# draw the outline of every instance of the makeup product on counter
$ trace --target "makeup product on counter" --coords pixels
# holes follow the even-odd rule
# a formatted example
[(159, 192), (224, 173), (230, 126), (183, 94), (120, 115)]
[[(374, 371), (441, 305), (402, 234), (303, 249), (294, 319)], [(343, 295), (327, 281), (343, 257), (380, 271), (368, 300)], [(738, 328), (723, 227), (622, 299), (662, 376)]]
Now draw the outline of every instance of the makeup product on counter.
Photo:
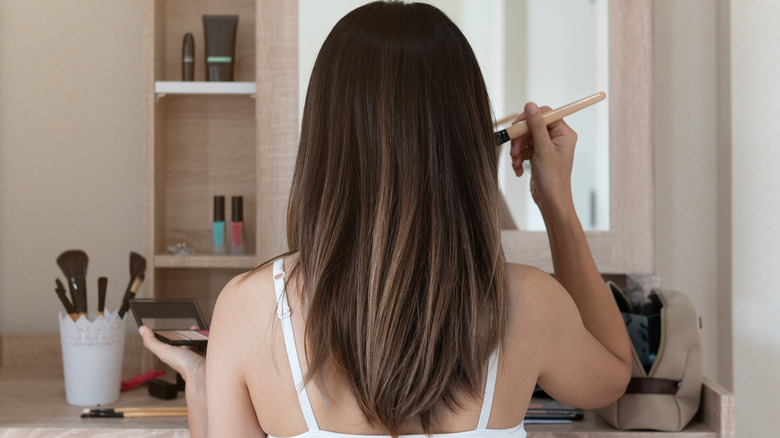
[(118, 313), (119, 318), (123, 317), (129, 308), (129, 301), (134, 298), (142, 283), (145, 277), (146, 262), (145, 258), (135, 252), (131, 252), (129, 261), (130, 279), (121, 303)]
[(232, 81), (233, 77), (235, 60), (235, 46), (238, 21), (238, 15), (203, 15), (203, 20), (205, 43), (206, 69), (206, 81)]
[(130, 378), (122, 380), (120, 387), (120, 391), (125, 391), (133, 389), (151, 380), (165, 375), (165, 371), (152, 370)]
[[(136, 407), (118, 408), (84, 409), (81, 418), (116, 418), (120, 417), (129, 418), (167, 417), (187, 416), (188, 412), (187, 407), (175, 407)], [(150, 394), (152, 391), (152, 382), (159, 379), (155, 379), (150, 382)]]
[(169, 345), (206, 347), (209, 335), (209, 331), (198, 305), (194, 299), (135, 299), (130, 301), (130, 307), (138, 326), (145, 325), (152, 330), (156, 338)]
[(105, 306), (105, 300), (107, 288), (107, 282), (109, 280), (105, 277), (98, 277), (98, 315), (101, 316), (103, 315)]
[(193, 35), (190, 33), (186, 33), (183, 38), (182, 53), (182, 81), (194, 81), (194, 60), (195, 52)]
[[(600, 92), (563, 106), (543, 114), (543, 117), (546, 125), (549, 125), (573, 113), (590, 106), (605, 99), (607, 94)], [(495, 137), (497, 146), (516, 138), (526, 135), (530, 131), (525, 120), (495, 133)]]
[(72, 301), (76, 309), (77, 313), (86, 313), (86, 276), (88, 264), (88, 257), (84, 251), (80, 250), (69, 250), (62, 253), (57, 259), (57, 263), (65, 276), (70, 290)]
[(213, 239), (212, 254), (225, 254), (225, 196), (219, 196), (214, 196), (213, 217), (212, 231)]
[[(176, 399), (178, 395), (178, 389), (176, 384), (159, 379), (154, 379), (147, 382), (148, 392), (150, 396), (164, 400), (169, 400)], [(182, 416), (186, 416), (188, 411), (173, 411), (170, 410), (166, 411), (160, 411), (158, 412), (167, 414), (163, 416), (174, 416), (178, 412)]]
[(244, 254), (243, 229), (244, 224), (243, 221), (243, 196), (232, 196), (232, 211), (231, 234), (231, 255), (240, 255)]

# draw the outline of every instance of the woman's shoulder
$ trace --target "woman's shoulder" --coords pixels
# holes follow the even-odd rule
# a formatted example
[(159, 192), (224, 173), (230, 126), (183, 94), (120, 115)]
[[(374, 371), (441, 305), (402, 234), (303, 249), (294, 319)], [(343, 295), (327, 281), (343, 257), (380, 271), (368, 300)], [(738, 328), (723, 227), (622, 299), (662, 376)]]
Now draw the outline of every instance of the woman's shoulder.
[(552, 293), (562, 288), (552, 275), (536, 267), (528, 265), (511, 263), (507, 263), (507, 271), (509, 283), (510, 296), (515, 297), (522, 297), (526, 299), (536, 300), (544, 298), (547, 294)]
[(510, 335), (514, 334), (531, 342), (538, 341), (544, 342), (546, 333), (551, 325), (555, 324), (562, 308), (574, 305), (569, 295), (556, 279), (548, 273), (533, 266), (507, 263), (507, 269), (509, 288), (509, 297), (508, 304), (510, 315), (508, 331)]
[[(261, 323), (267, 323), (269, 318), (276, 315), (275, 309), (277, 304), (273, 269), (274, 262), (268, 262), (250, 271), (235, 276), (224, 286), (217, 299), (214, 312), (214, 322), (220, 324), (223, 328), (230, 329), (243, 330)], [(284, 259), (284, 271), (289, 273), (291, 262), (295, 259), (289, 256)]]

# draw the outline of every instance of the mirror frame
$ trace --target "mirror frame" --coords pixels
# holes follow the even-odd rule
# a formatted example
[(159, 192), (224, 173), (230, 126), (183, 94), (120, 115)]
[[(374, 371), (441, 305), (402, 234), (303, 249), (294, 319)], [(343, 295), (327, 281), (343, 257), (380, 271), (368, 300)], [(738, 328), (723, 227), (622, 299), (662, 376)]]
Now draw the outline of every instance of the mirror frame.
[[(604, 273), (630, 273), (653, 272), (654, 264), (653, 101), (653, 0), (634, 0), (630, 1), (610, 0), (609, 5), (609, 65), (610, 83), (608, 93), (610, 108), (610, 185), (610, 227), (608, 231), (586, 231), (587, 239), (599, 270)], [(553, 273), (548, 237), (545, 231), (528, 231), (504, 230), (501, 234), (507, 261), (532, 265)]]
[[(653, 101), (653, 0), (610, 0), (609, 5), (610, 109), (610, 229), (606, 231), (587, 231), (586, 235), (599, 270), (605, 273), (631, 273), (654, 272)], [(287, 199), (297, 152), (298, 130), (298, 2), (285, 0), (256, 0), (256, 70), (257, 92), (256, 106), (257, 180), (258, 206), (270, 201), (275, 205)], [(553, 269), (546, 232), (504, 230), (502, 239), (507, 261), (534, 265), (550, 273)], [(257, 211), (258, 233), (263, 234), (263, 241), (278, 242), (275, 248), (257, 249), (260, 259), (284, 251), (286, 208), (266, 208)]]

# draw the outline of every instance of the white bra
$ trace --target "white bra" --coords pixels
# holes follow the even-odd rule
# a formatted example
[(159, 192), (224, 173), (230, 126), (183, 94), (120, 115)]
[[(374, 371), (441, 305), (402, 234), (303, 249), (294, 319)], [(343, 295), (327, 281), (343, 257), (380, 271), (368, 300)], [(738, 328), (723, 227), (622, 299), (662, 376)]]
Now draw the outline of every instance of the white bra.
[[(281, 321), (286, 349), (299, 402), (308, 430), (303, 433), (290, 438), (361, 438), (365, 437), (376, 438), (389, 438), (389, 435), (361, 435), (340, 433), (320, 430), (314, 414), (303, 382), (303, 378), (294, 338), (289, 306), (286, 294), (284, 278), (283, 259), (279, 258), (274, 263), (273, 272), (277, 305), (277, 315)], [(526, 434), (522, 422), (515, 427), (507, 429), (487, 429), (492, 404), (497, 372), (498, 356), (498, 349), (490, 357), (483, 404), (476, 430), (451, 433), (433, 434), (429, 437), (440, 438), (495, 437), (520, 438), (525, 438)], [(405, 438), (426, 438), (430, 435), (420, 434), (400, 435)], [(269, 434), (267, 438), (276, 438)]]

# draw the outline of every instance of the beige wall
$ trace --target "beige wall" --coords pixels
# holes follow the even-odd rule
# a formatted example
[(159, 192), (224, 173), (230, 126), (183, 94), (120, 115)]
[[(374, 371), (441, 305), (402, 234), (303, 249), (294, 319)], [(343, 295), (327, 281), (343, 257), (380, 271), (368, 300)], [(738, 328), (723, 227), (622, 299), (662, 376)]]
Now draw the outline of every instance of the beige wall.
[(97, 276), (109, 277), (107, 303), (110, 308), (118, 305), (129, 278), (128, 257), (131, 250), (142, 251), (143, 152), (141, 83), (142, 2), (137, 0), (33, 0), (0, 0), (0, 332), (57, 332), (56, 313), (61, 307), (54, 293), (54, 278), (62, 276), (55, 262), (57, 256), (66, 249), (81, 248), (89, 254), (88, 288), (92, 309), (96, 306)]
[(681, 2), (658, 0), (656, 4), (656, 268), (665, 286), (689, 293), (704, 320), (705, 373), (735, 390), (737, 404), (737, 437), (775, 436), (780, 428), (780, 418), (776, 415), (780, 381), (775, 370), (780, 359), (780, 331), (774, 327), (780, 308), (780, 282), (776, 274), (780, 269), (780, 173), (779, 125), (780, 109), (780, 51), (776, 43), (780, 36), (774, 21), (780, 14), (780, 3), (767, 0), (751, 2), (696, 0)]
[[(772, 325), (780, 311), (779, 282), (774, 275), (780, 265), (780, 205), (775, 199), (780, 193), (780, 150), (777, 146), (780, 91), (780, 52), (775, 43), (780, 37), (771, 19), (780, 15), (780, 4), (766, 0), (736, 7), (727, 0), (658, 1), (656, 5), (656, 268), (664, 286), (686, 292), (704, 317), (705, 373), (734, 388), (738, 397), (738, 436), (771, 436), (780, 426), (780, 419), (773, 413), (780, 383), (774, 370), (780, 359), (780, 337)], [(109, 306), (115, 306), (128, 279), (127, 252), (142, 250), (142, 130), (141, 69), (142, 2), (136, 0), (108, 1), (97, 0), (0, 0), (0, 332), (56, 332), (56, 312), (61, 308), (53, 292), (54, 278), (61, 276), (54, 259), (66, 248), (83, 248), (91, 255), (89, 286), (94, 295), (98, 275), (109, 276)]]
[(776, 21), (780, 14), (780, 3), (772, 0), (749, 2), (732, 2), (730, 12), (731, 19), (732, 179), (732, 244), (734, 368), (734, 388), (737, 395), (738, 411), (737, 424), (740, 437), (777, 436), (780, 425), (778, 402), (780, 394), (780, 376), (777, 371), (780, 360), (780, 329), (778, 325), (780, 310), (780, 193), (780, 51), (778, 44), (780, 33)]
[(718, 355), (719, 347), (718, 330), (719, 326), (717, 268), (717, 205), (719, 197), (717, 190), (717, 114), (716, 23), (715, 2), (708, 0), (674, 2), (658, 1), (655, 8), (655, 141), (656, 271), (663, 287), (682, 291), (688, 295), (702, 318), (705, 374), (720, 381), (724, 380), (719, 371)]

